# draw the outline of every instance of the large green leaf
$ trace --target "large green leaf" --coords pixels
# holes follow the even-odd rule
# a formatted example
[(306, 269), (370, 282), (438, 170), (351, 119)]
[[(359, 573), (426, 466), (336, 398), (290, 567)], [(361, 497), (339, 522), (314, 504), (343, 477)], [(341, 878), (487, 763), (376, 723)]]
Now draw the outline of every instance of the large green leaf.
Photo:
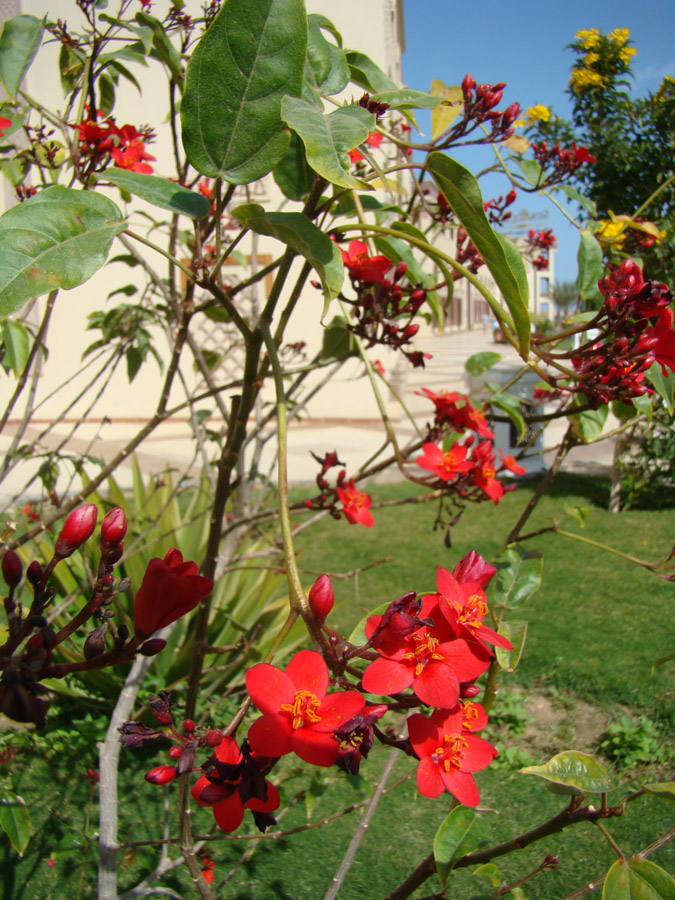
[(348, 330), (346, 320), (341, 316), (335, 316), (326, 327), (323, 333), (323, 337), (321, 355), (321, 359), (326, 360), (340, 358), (350, 355), (358, 355), (358, 351), (356, 350), (354, 337)]
[(346, 87), (350, 78), (350, 73), (344, 51), (324, 37), (322, 33), (323, 17), (308, 15), (309, 35), (305, 73), (305, 78), (314, 89), (328, 95), (332, 95), (338, 93)]
[(152, 35), (152, 44), (149, 53), (151, 57), (155, 58), (167, 66), (174, 82), (183, 90), (183, 69), (180, 54), (172, 43), (162, 22), (153, 16), (140, 10), (135, 16), (136, 20), (142, 28), (147, 29)]
[(233, 209), (233, 215), (236, 219), (256, 233), (275, 237), (306, 258), (318, 273), (322, 283), (326, 302), (334, 298), (341, 290), (344, 279), (344, 270), (341, 253), (336, 244), (304, 215), (297, 212), (268, 212), (259, 204), (245, 204)]
[(0, 827), (6, 834), (16, 852), (22, 855), (29, 843), (31, 832), (31, 823), (29, 811), (21, 797), (9, 790), (1, 789), (0, 794)]
[(385, 91), (398, 90), (399, 86), (376, 65), (367, 55), (357, 51), (348, 50), (346, 54), (351, 74), (351, 80), (371, 93), (379, 93)]
[(283, 95), (299, 96), (302, 90), (307, 43), (307, 22), (303, 0), (228, 0), (198, 44), (187, 67), (185, 92), (181, 108), (184, 147), (189, 161), (201, 174), (223, 177), (226, 181), (238, 184), (252, 182), (267, 174), (285, 154), (289, 144), (289, 137), (280, 116)]
[(506, 671), (510, 673), (514, 671), (520, 660), (524, 648), (528, 627), (528, 621), (520, 621), (511, 620), (501, 622), (498, 630), (499, 634), (506, 638), (512, 645), (513, 649), (511, 650), (496, 646), (495, 651), (499, 665)]
[(581, 300), (587, 300), (599, 296), (598, 280), (603, 276), (602, 250), (598, 241), (590, 231), (583, 229), (581, 233), (577, 258), (578, 266), (577, 287)]
[(541, 585), (543, 568), (543, 554), (537, 549), (526, 549), (517, 543), (501, 552), (493, 562), (497, 569), (497, 576), (494, 582), (491, 596), (493, 603), (511, 609), (518, 609), (527, 600), (534, 595)]
[(483, 200), (478, 183), (470, 171), (445, 154), (434, 151), (428, 157), (427, 168), (455, 214), (464, 227), (490, 270), (511, 314), (518, 338), (521, 355), (527, 356), (530, 338), (530, 321), (528, 309), (527, 279), (522, 259), (513, 246), (509, 249), (505, 243), (507, 239), (500, 237), (491, 227), (484, 213)]
[(126, 227), (119, 209), (110, 199), (90, 191), (79, 191), (57, 185), (41, 191), (34, 197), (10, 209), (0, 217), (0, 240), (3, 250), (0, 260), (0, 318), (8, 315), (22, 307), (28, 300), (58, 288), (70, 289), (84, 282), (105, 263), (113, 238)]
[(341, 107), (328, 114), (304, 99), (287, 96), (282, 99), (281, 117), (301, 138), (305, 147), (307, 161), (312, 168), (328, 181), (351, 189), (368, 190), (370, 186), (348, 173), (351, 162), (347, 153), (365, 141), (375, 122), (375, 117), (366, 110), (358, 106)]
[[(572, 414), (568, 417), (576, 436), (586, 444), (596, 439), (602, 432), (609, 413), (609, 405), (605, 404), (594, 410), (586, 410), (577, 414)], [(587, 402), (585, 397), (578, 395), (575, 399), (575, 405)]]
[(7, 93), (11, 98), (15, 97), (24, 77), (35, 57), (40, 45), (44, 28), (44, 22), (34, 16), (28, 15), (20, 15), (5, 22), (0, 33), (0, 79)]
[(607, 767), (589, 754), (578, 751), (569, 750), (559, 753), (543, 765), (525, 767), (519, 771), (523, 774), (536, 775), (563, 789), (563, 792), (575, 795), (584, 795), (590, 793), (600, 793), (609, 791), (612, 787)]
[(153, 175), (138, 173), (114, 167), (98, 175), (97, 180), (105, 182), (110, 182), (122, 188), (152, 204), (175, 213), (184, 214), (196, 220), (209, 214), (211, 207), (211, 201), (203, 195), (190, 190), (168, 179)]
[(461, 857), (476, 850), (480, 844), (488, 839), (490, 830), (488, 822), (474, 809), (462, 806), (458, 806), (450, 812), (441, 824), (434, 838), (433, 851), (437, 872), (444, 886), (454, 863)]
[(307, 162), (304, 146), (300, 138), (296, 133), (292, 131), (289, 148), (285, 155), (273, 170), (273, 178), (286, 197), (295, 201), (299, 201), (306, 197), (312, 186), (314, 179), (314, 172)]
[(675, 881), (671, 875), (654, 863), (637, 855), (628, 858), (621, 858), (616, 860), (607, 873), (603, 887), (602, 900), (673, 900), (675, 896)]

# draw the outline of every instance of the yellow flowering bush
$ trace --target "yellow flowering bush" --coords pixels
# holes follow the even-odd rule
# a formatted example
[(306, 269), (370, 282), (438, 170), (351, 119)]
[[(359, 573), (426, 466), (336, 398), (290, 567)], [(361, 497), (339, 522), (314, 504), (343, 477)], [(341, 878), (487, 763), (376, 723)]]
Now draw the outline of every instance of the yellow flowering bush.
[(590, 88), (600, 88), (604, 86), (604, 80), (601, 74), (589, 68), (573, 68), (569, 83), (571, 89), (574, 93), (578, 93)]
[(548, 122), (551, 117), (551, 112), (550, 108), (542, 104), (538, 104), (527, 108), (526, 113), (528, 117), (527, 125), (530, 125), (536, 121)]

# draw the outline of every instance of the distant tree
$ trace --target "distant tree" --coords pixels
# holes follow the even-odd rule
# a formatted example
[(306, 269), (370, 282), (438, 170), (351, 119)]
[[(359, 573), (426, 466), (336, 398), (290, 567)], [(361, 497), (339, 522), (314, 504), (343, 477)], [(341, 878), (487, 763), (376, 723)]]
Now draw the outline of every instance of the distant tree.
[(579, 299), (579, 293), (575, 282), (562, 282), (556, 281), (551, 290), (551, 296), (559, 310), (566, 310), (575, 305)]
[[(607, 220), (597, 236), (611, 248), (609, 253), (620, 256), (631, 255), (643, 258), (650, 278), (672, 283), (675, 274), (675, 169), (673, 162), (675, 151), (675, 78), (667, 76), (656, 92), (634, 100), (628, 92), (633, 78), (630, 63), (636, 52), (629, 39), (629, 29), (617, 28), (606, 36), (595, 29), (579, 31), (569, 47), (576, 55), (569, 83), (569, 93), (573, 102), (572, 119), (568, 120), (552, 115), (548, 120), (535, 118), (527, 132), (531, 140), (570, 144), (571, 140), (586, 147), (597, 160), (591, 165), (580, 167), (575, 174), (577, 187), (597, 205), (598, 220)], [(621, 215), (638, 218), (638, 226), (612, 218)], [(658, 229), (641, 230), (640, 220), (656, 223)]]

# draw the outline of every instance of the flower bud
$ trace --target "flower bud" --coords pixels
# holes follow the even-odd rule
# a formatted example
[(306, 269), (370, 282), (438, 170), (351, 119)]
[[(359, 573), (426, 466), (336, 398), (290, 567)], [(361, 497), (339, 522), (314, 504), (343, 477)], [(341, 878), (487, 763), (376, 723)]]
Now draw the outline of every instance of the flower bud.
[(87, 660), (95, 658), (105, 652), (105, 637), (107, 630), (107, 625), (103, 624), (90, 633), (85, 640), (84, 649), (84, 655)]
[(179, 759), (183, 752), (183, 747), (179, 745), (174, 745), (169, 749), (168, 754), (172, 759)]
[(400, 261), (397, 265), (395, 269), (393, 281), (396, 282), (400, 280), (407, 272), (407, 263), (404, 261)]
[(516, 102), (511, 104), (510, 104), (502, 114), (501, 125), (504, 129), (510, 127), (517, 118), (520, 113), (520, 104)]
[(169, 783), (175, 779), (177, 774), (175, 766), (162, 765), (149, 770), (145, 775), (145, 780), (152, 784), (160, 785), (164, 785)]
[(102, 549), (106, 546), (113, 547), (121, 542), (125, 535), (127, 530), (127, 521), (124, 512), (119, 506), (109, 511), (104, 518), (101, 527), (101, 543)]
[(107, 563), (111, 566), (117, 563), (121, 558), (123, 554), (124, 548), (123, 542), (120, 542), (112, 548), (110, 550), (107, 554)]
[(466, 683), (461, 685), (460, 690), (460, 697), (464, 699), (472, 698), (476, 696), (481, 693), (481, 688), (476, 684), (470, 683)]
[(205, 743), (210, 747), (216, 747), (222, 743), (224, 736), (221, 730), (211, 730), (206, 733), (205, 739)]
[(167, 641), (160, 638), (155, 638), (144, 642), (140, 649), (140, 653), (145, 656), (148, 657), (154, 656), (163, 650), (166, 645)]
[(467, 73), (461, 83), (462, 92), (465, 98), (471, 95), (476, 86), (476, 82), (469, 73)]
[(40, 635), (42, 638), (45, 649), (50, 650), (56, 646), (56, 633), (53, 628), (46, 626), (41, 629)]
[(55, 555), (59, 560), (69, 557), (72, 553), (86, 542), (92, 534), (96, 526), (98, 510), (94, 504), (87, 504), (73, 510), (67, 517), (55, 544)]
[(325, 574), (321, 574), (309, 591), (309, 604), (312, 612), (318, 624), (322, 624), (331, 610), (334, 604), (334, 593), (330, 577)]
[(2, 558), (1, 568), (3, 577), (7, 585), (11, 588), (15, 588), (20, 584), (22, 573), (22, 566), (20, 558), (16, 552), (12, 550), (8, 550)]
[(183, 722), (183, 731), (190, 733), (194, 732), (195, 728), (195, 722), (191, 719), (185, 719)]
[(28, 567), (26, 571), (26, 578), (31, 585), (37, 585), (41, 580), (43, 573), (42, 567), (38, 561), (34, 560)]

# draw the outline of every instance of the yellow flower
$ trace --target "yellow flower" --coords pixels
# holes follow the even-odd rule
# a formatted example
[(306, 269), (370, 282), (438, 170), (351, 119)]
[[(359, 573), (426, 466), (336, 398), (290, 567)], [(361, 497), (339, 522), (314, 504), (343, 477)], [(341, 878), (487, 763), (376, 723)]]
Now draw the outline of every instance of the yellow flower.
[(602, 226), (595, 236), (602, 242), (609, 244), (614, 244), (616, 248), (620, 249), (625, 240), (625, 234), (623, 234), (625, 227), (624, 223), (616, 221), (606, 220), (602, 220), (601, 223)]
[(632, 57), (636, 55), (637, 52), (635, 48), (624, 46), (620, 48), (618, 54), (620, 59), (624, 64), (628, 65)]
[(667, 99), (668, 95), (673, 92), (675, 92), (675, 79), (671, 76), (665, 76), (658, 90), (653, 97), (654, 102), (662, 102)]
[(575, 39), (581, 42), (583, 49), (588, 50), (599, 45), (601, 38), (600, 32), (596, 29), (591, 29), (589, 30), (581, 30), (576, 33)]
[(584, 68), (574, 68), (569, 82), (571, 90), (576, 93), (580, 93), (589, 88), (600, 88), (604, 86), (604, 79), (600, 74), (590, 69)]
[(628, 28), (617, 28), (608, 35), (609, 39), (616, 43), (621, 44), (625, 44), (630, 36), (630, 32)]
[(551, 112), (549, 108), (542, 104), (537, 104), (537, 105), (529, 107), (526, 111), (528, 118), (527, 124), (530, 125), (537, 121), (549, 122), (551, 116)]
[(599, 53), (592, 51), (588, 52), (584, 58), (584, 62), (587, 67), (591, 66), (599, 60)]

